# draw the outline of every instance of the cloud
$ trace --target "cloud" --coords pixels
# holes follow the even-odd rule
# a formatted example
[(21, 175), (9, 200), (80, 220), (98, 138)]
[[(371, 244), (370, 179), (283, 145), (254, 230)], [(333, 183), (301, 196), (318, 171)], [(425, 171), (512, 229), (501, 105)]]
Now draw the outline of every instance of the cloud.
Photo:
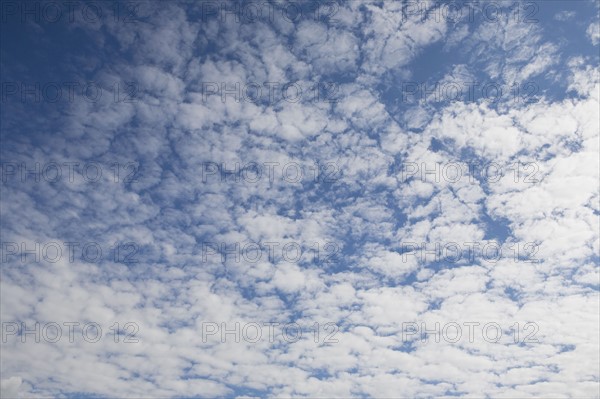
[(555, 20), (562, 21), (567, 21), (573, 19), (576, 15), (577, 14), (573, 11), (568, 11), (564, 10), (564, 11), (557, 12), (554, 17)]
[(599, 42), (600, 44), (600, 27), (598, 21), (594, 22), (592, 22), (588, 27), (586, 32), (588, 37), (594, 46), (598, 45)]
[[(495, 20), (486, 17), (484, 5), (456, 20), (444, 17), (444, 4), (386, 2), (352, 2), (315, 10), (307, 2), (297, 20), (282, 17), (286, 2), (274, 2), (271, 17), (237, 22), (233, 14), (208, 16), (200, 3), (140, 4), (139, 21), (125, 24), (112, 17), (93, 25), (82, 19), (72, 25), (21, 29), (22, 40), (35, 50), (40, 30), (57, 39), (44, 42), (60, 61), (42, 64), (63, 80), (96, 81), (105, 93), (98, 101), (86, 101), (84, 92), (60, 103), (32, 103), (5, 91), (2, 139), (2, 325), (2, 396), (16, 396), (259, 397), (440, 396), (543, 397), (553, 395), (584, 397), (598, 394), (598, 273), (599, 233), (598, 147), (600, 87), (597, 60), (589, 45), (567, 49), (554, 32), (557, 17), (579, 41), (584, 33), (568, 11), (535, 14), (539, 24), (507, 14)], [(451, 99), (424, 90), (413, 102), (404, 99), (403, 85), (409, 81), (427, 85), (496, 84), (504, 94)], [(8, 45), (10, 80), (48, 80), (34, 63)], [(461, 260), (441, 257), (435, 247), (461, 246)], [(467, 256), (467, 245), (500, 249), (497, 259), (482, 252)], [(63, 252), (58, 261), (48, 262), (47, 243), (59, 243)], [(102, 339), (90, 343), (86, 322), (102, 327)], [(536, 92), (515, 94), (513, 83), (535, 82)], [(129, 82), (136, 82), (135, 101), (123, 101), (123, 91)], [(53, 321), (63, 327), (58, 343), (48, 339)], [(248, 260), (248, 244), (263, 248), (260, 260)], [(292, 102), (281, 89), (293, 84), (302, 94)], [(242, 98), (254, 84), (261, 88), (259, 99)], [(259, 341), (247, 339), (257, 324), (262, 328)], [(77, 322), (72, 343), (65, 322)], [(79, 243), (70, 258), (65, 242)], [(585, 34), (597, 43), (592, 22)], [(31, 334), (7, 331), (24, 325)], [(453, 179), (448, 174), (458, 165), (462, 172)], [(576, 15), (589, 15), (584, 2)], [(39, 343), (32, 331), (40, 323)], [(407, 324), (419, 329), (407, 336)], [(71, 177), (68, 165), (79, 164)], [(63, 41), (63, 34), (82, 41)], [(457, 324), (462, 334), (454, 341)]]
[(21, 378), (17, 377), (11, 377), (1, 381), (0, 386), (1, 392), (3, 397), (17, 397), (19, 389), (22, 383)]

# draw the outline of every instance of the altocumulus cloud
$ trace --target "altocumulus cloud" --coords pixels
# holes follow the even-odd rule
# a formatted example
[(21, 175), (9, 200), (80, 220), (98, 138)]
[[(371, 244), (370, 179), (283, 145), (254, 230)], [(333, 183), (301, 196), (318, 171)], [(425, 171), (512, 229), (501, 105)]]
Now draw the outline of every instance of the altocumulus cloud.
[(1, 397), (78, 397), (600, 397), (599, 272), (600, 249), (599, 130), (599, 3), (591, 1), (461, 2), (431, 1), (200, 1), (81, 2), (5, 1), (1, 4), (1, 311)]

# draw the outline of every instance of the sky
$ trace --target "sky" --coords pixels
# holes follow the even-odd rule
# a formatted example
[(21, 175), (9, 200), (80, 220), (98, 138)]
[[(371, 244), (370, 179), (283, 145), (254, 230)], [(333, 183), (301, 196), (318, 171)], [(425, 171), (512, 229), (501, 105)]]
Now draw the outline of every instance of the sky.
[(0, 240), (1, 397), (12, 398), (372, 398), (459, 397), (530, 398), (600, 398), (600, 61), (600, 4), (596, 1), (218, 1), (6, 1), (0, 2), (0, 155), (1, 159)]

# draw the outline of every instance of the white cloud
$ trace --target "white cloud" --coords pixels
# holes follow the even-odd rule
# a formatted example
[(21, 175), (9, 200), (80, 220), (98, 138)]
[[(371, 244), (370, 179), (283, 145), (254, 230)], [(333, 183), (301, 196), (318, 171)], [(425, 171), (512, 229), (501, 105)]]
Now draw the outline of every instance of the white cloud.
[(586, 32), (590, 40), (594, 46), (598, 45), (600, 42), (600, 26), (598, 21), (595, 21), (590, 24)]
[[(45, 117), (43, 113), (23, 119), (18, 140), (10, 135), (3, 157), (16, 163), (63, 161), (98, 161), (105, 173), (100, 182), (21, 183), (17, 177), (3, 186), (3, 239), (17, 242), (96, 241), (109, 251), (116, 242), (135, 241), (139, 263), (125, 265), (109, 256), (101, 261), (21, 262), (16, 256), (2, 266), (2, 322), (97, 321), (106, 333), (102, 342), (21, 343), (19, 338), (2, 344), (2, 396), (58, 396), (82, 392), (99, 395), (152, 396), (281, 396), (445, 396), (452, 394), (501, 397), (592, 396), (598, 392), (598, 217), (599, 87), (596, 60), (583, 56), (566, 59), (560, 44), (546, 37), (544, 27), (511, 20), (468, 24), (403, 13), (403, 4), (396, 2), (352, 3), (341, 5), (333, 25), (308, 17), (294, 24), (277, 17), (272, 23), (237, 24), (233, 19), (198, 21), (194, 12), (174, 3), (163, 8), (148, 4), (146, 20), (125, 27), (110, 19), (101, 27), (77, 26), (95, 38), (99, 68), (93, 75), (101, 84), (137, 80), (142, 94), (134, 103), (76, 101), (60, 112), (61, 127), (56, 135), (26, 134), (27, 123)], [(540, 77), (560, 69), (565, 81), (564, 99), (545, 92), (536, 102), (513, 104), (508, 99), (446, 102), (428, 98), (418, 104), (404, 104), (394, 97), (402, 80), (430, 73), (429, 80), (466, 83), (484, 75), (503, 84)], [(403, 323), (453, 322), (499, 322), (504, 334), (498, 343), (463, 338), (454, 343), (402, 339)], [(203, 98), (202, 82), (266, 82), (296, 82), (307, 90), (301, 101), (237, 102), (217, 94)], [(302, 325), (304, 337), (295, 343), (285, 342), (280, 335), (272, 342), (223, 342), (219, 333), (203, 341), (203, 323), (288, 322)], [(205, 260), (203, 242), (234, 243), (297, 242), (306, 253), (318, 244), (319, 254), (299, 262), (265, 257), (257, 262), (239, 261), (216, 254)], [(497, 261), (433, 262), (402, 251), (402, 243), (494, 242), (498, 239), (504, 255)], [(465, 175), (460, 181), (403, 179), (399, 165), (409, 162), (430, 167), (457, 161), (493, 162), (506, 172), (498, 182)], [(226, 163), (228, 169), (251, 162), (303, 165), (306, 173), (302, 182), (262, 179), (256, 183), (204, 175), (205, 162)], [(114, 343), (109, 326), (134, 321), (139, 327), (139, 344)], [(114, 182), (113, 163), (136, 162), (141, 172), (136, 183)], [(513, 343), (515, 323), (536, 323), (538, 343)], [(314, 83), (337, 80), (337, 103), (312, 98)], [(520, 163), (536, 164), (539, 182), (515, 181), (512, 166)], [(522, 262), (510, 252), (529, 242), (537, 243), (539, 263)], [(330, 182), (314, 176), (312, 166), (336, 163), (337, 178)], [(336, 343), (323, 343), (330, 331), (321, 330), (315, 343), (314, 322), (337, 324)], [(426, 65), (418, 56), (443, 46), (446, 52), (440, 65)], [(591, 24), (586, 34), (597, 45), (597, 25)], [(438, 6), (431, 2), (422, 5), (433, 12)], [(568, 13), (561, 13), (561, 23), (569, 23)]]

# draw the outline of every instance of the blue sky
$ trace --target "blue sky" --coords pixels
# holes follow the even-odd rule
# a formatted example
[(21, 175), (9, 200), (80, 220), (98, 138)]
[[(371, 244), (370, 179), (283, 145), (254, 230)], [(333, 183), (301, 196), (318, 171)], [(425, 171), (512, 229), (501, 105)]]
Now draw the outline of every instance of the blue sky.
[[(2, 397), (175, 397), (556, 397), (600, 397), (599, 318), (600, 203), (599, 174), (600, 27), (598, 1), (513, 2), (381, 1), (272, 1), (268, 2), (188, 1), (93, 2), (5, 1), (1, 3), (1, 247), (0, 314), (2, 333), (0, 362)], [(298, 326), (303, 336), (290, 340)], [(251, 339), (257, 327), (261, 339)]]

